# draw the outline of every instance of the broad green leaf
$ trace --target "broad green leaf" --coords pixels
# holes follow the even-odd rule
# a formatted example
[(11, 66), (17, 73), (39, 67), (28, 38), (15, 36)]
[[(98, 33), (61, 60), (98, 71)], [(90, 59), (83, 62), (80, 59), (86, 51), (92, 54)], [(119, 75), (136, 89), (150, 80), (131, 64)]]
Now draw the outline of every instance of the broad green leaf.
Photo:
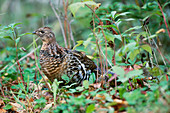
[(113, 88), (111, 92), (110, 90), (110, 95), (114, 95), (116, 93), (114, 89)]
[(79, 40), (78, 42), (77, 40), (77, 43), (73, 48), (72, 50), (74, 50), (74, 49), (82, 44), (83, 44), (83, 40)]
[(89, 81), (88, 80), (84, 80), (83, 83), (83, 87), (84, 85), (85, 89), (88, 89), (89, 87)]
[(112, 102), (113, 102), (113, 100), (111, 96), (109, 94), (105, 93), (104, 94), (104, 95), (107, 101)]
[(144, 40), (152, 39), (158, 36), (155, 34), (153, 35), (152, 35), (148, 37), (143, 39)]
[(15, 40), (16, 42), (16, 44), (18, 44), (20, 40), (20, 37), (19, 37)]
[(144, 100), (147, 100), (145, 99), (146, 97), (146, 96), (142, 94), (140, 90), (138, 89), (135, 90), (131, 92), (125, 92), (123, 95), (123, 96), (126, 100), (126, 102), (127, 100), (129, 105), (134, 105), (140, 101), (141, 102)]
[(5, 36), (2, 38), (6, 38), (12, 40), (13, 40), (11, 36)]
[(122, 41), (122, 39), (120, 35), (113, 35), (115, 38), (121, 41)]
[(85, 5), (86, 4), (91, 6), (95, 6), (94, 7), (98, 5), (94, 2), (92, 1), (86, 1), (84, 2), (77, 2), (70, 5), (69, 4), (69, 8), (74, 16), (75, 16), (75, 14), (78, 10), (80, 7), (84, 7)]
[(15, 22), (14, 27), (21, 24), (23, 23), (16, 23)]
[(86, 48), (91, 42), (91, 39), (93, 38), (88, 38), (87, 40), (83, 42), (84, 47)]
[(165, 3), (162, 8), (163, 10), (166, 6), (166, 5), (170, 4), (170, 1), (169, 1)]
[(109, 41), (113, 41), (114, 43), (114, 38), (113, 34), (106, 32), (104, 32), (105, 36), (106, 36), (106, 40)]
[(125, 76), (129, 78), (131, 78), (135, 76), (143, 74), (143, 70), (135, 70), (128, 72)]
[(95, 82), (96, 78), (96, 77), (94, 73), (91, 73), (90, 76), (89, 80), (89, 84), (93, 84)]
[(6, 110), (13, 108), (12, 107), (10, 104), (8, 104), (4, 107), (2, 108)]
[[(115, 24), (111, 24), (113, 25), (103, 25), (102, 27), (105, 28), (112, 27), (117, 30), (118, 30)], [(98, 29), (98, 27), (101, 28), (101, 27), (102, 26), (97, 26)]]
[(21, 23), (13, 23), (7, 26), (11, 27), (13, 29), (18, 25), (23, 24)]
[(78, 3), (74, 3), (69, 6), (69, 8), (73, 15), (75, 16), (75, 14), (80, 7), (84, 7), (84, 3), (82, 2), (76, 2)]
[(130, 78), (133, 78), (135, 76), (140, 75), (144, 72), (141, 70), (134, 70), (129, 72), (125, 75), (124, 76), (120, 76), (118, 80), (119, 80), (124, 83), (125, 82)]
[(124, 76), (125, 73), (123, 68), (116, 66), (115, 66), (111, 69), (113, 69), (113, 73), (114, 71), (117, 75)]
[(142, 28), (142, 26), (136, 26), (131, 28), (130, 28), (123, 33), (124, 34), (130, 31)]
[(92, 113), (95, 109), (95, 104), (91, 104), (87, 107), (86, 112), (87, 113)]
[(59, 84), (58, 83), (57, 79), (55, 79), (52, 85), (52, 89), (54, 98), (54, 104), (56, 104), (56, 96)]
[(134, 58), (141, 52), (137, 49), (134, 50), (130, 52), (132, 53), (130, 53), (129, 57), (133, 62)]
[(61, 76), (62, 79), (66, 81), (67, 84), (70, 80), (70, 78), (65, 74)]
[(116, 14), (115, 17), (116, 18), (120, 16), (124, 16), (131, 13), (132, 12), (123, 12), (125, 13)]
[(136, 46), (136, 42), (132, 42), (126, 45), (125, 46), (122, 50), (122, 51), (125, 55), (126, 52), (134, 50)]
[(147, 32), (143, 32), (139, 33), (136, 37), (136, 39), (139, 43), (140, 39), (141, 36), (146, 37), (147, 36)]
[(23, 36), (28, 35), (33, 33), (24, 33), (19, 35), (20, 37)]
[(144, 45), (142, 45), (141, 48), (145, 50), (151, 54), (152, 56), (152, 50), (150, 46), (146, 44)]
[(83, 87), (76, 87), (76, 90), (81, 91), (85, 90), (84, 89)]
[(112, 11), (111, 14), (113, 19), (114, 18), (115, 18), (116, 11)]

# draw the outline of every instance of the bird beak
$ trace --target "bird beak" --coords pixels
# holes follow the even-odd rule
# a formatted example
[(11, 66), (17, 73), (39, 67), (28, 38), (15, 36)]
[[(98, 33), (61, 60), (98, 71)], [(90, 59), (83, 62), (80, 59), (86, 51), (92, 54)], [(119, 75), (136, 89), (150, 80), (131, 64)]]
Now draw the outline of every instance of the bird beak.
[(36, 34), (35, 30), (33, 33), (32, 31), (32, 34)]

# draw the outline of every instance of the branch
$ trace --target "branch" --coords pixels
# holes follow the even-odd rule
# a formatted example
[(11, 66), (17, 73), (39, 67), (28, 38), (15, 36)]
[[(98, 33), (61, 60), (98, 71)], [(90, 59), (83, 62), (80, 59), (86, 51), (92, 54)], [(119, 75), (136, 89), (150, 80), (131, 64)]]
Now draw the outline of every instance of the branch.
[(159, 0), (158, 1), (158, 5), (161, 11), (165, 24), (168, 32), (169, 37), (170, 39), (170, 33), (167, 22), (166, 23), (166, 18), (165, 17), (161, 6)]
[(56, 11), (51, 1), (52, 0), (49, 0), (50, 5), (55, 15), (59, 22), (62, 33), (64, 38), (65, 46), (67, 49), (67, 41), (63, 27), (59, 16)]

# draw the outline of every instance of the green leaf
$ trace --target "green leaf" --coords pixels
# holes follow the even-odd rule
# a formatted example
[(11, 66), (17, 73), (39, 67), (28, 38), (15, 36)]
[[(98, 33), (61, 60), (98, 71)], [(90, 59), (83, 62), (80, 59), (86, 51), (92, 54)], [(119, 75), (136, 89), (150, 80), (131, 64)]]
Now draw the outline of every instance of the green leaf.
[(42, 104), (40, 103), (46, 103), (47, 101), (44, 97), (40, 97), (42, 98), (36, 100), (35, 99), (36, 103)]
[(116, 11), (112, 11), (111, 14), (113, 19), (114, 18), (115, 18)]
[(143, 74), (143, 70), (135, 70), (128, 72), (125, 76), (129, 78), (131, 78), (135, 76)]
[(119, 79), (117, 79), (124, 83), (125, 82), (130, 78), (133, 78), (135, 76), (140, 75), (144, 72), (141, 70), (134, 70), (127, 73), (127, 74), (123, 76), (119, 76)]
[(4, 38), (8, 39), (13, 40), (11, 36), (5, 36), (2, 38)]
[(23, 24), (21, 23), (13, 23), (9, 25), (8, 26), (12, 29), (13, 29), (18, 25)]
[(163, 5), (162, 9), (164, 9), (169, 3), (170, 5), (170, 1), (168, 2), (167, 2)]
[(80, 7), (84, 7), (85, 5), (86, 4), (91, 6), (92, 5), (97, 6), (97, 4), (95, 2), (91, 1), (86, 1), (84, 2), (77, 2), (70, 5), (69, 4), (69, 8), (73, 15), (75, 16), (76, 11), (77, 12)]
[(122, 41), (122, 39), (120, 35), (113, 35), (115, 38), (121, 41)]
[(129, 58), (133, 61), (135, 58), (140, 52), (138, 49), (136, 49), (132, 51), (131, 52), (129, 56)]
[(20, 37), (19, 37), (15, 40), (16, 42), (16, 44), (18, 44), (20, 40)]
[(124, 34), (130, 31), (135, 30), (142, 28), (142, 26), (137, 26), (130, 28), (123, 33)]
[(91, 73), (89, 80), (89, 84), (93, 84), (95, 82), (96, 78), (96, 77), (94, 73)]
[(87, 113), (92, 113), (95, 109), (95, 104), (91, 104), (87, 107), (86, 112)]
[(88, 89), (89, 87), (89, 81), (88, 80), (84, 80), (83, 83), (83, 87), (84, 85), (85, 89)]
[(19, 35), (21, 38), (21, 36), (30, 35), (31, 34), (32, 36), (32, 33), (24, 33)]
[(151, 54), (152, 56), (152, 50), (150, 46), (146, 44), (144, 45), (142, 45), (141, 48), (145, 50)]
[(139, 103), (139, 100), (141, 102), (146, 98), (145, 95), (141, 94), (141, 91), (138, 89), (135, 90), (131, 92), (125, 92), (123, 95), (123, 96), (126, 100), (127, 102), (128, 100), (128, 104), (131, 105), (136, 105), (134, 104)]
[(80, 7), (84, 7), (84, 3), (82, 2), (76, 2), (78, 3), (74, 3), (69, 6), (69, 8), (73, 15), (75, 16), (75, 14)]
[(54, 98), (54, 104), (56, 104), (56, 96), (59, 84), (58, 83), (57, 79), (55, 79), (52, 85), (52, 89)]
[(70, 80), (70, 78), (65, 74), (61, 76), (62, 79), (66, 81), (67, 84)]
[(124, 16), (131, 13), (132, 12), (122, 12), (124, 13), (116, 14), (115, 18), (119, 17), (120, 16)]
[(104, 94), (104, 95), (107, 101), (112, 102), (113, 102), (113, 100), (111, 96), (109, 94), (105, 93)]
[(110, 95), (114, 95), (116, 93), (114, 89), (113, 88), (111, 92), (110, 90)]
[(80, 92), (84, 90), (84, 88), (82, 87), (76, 87), (76, 90), (80, 91)]
[(152, 39), (158, 36), (155, 34), (153, 35), (152, 35), (143, 39), (144, 41), (150, 39)]
[(87, 40), (83, 42), (84, 47), (86, 48), (91, 42), (91, 39), (93, 38), (88, 38)]
[(116, 66), (115, 66), (111, 69), (113, 69), (113, 73), (114, 71), (117, 75), (124, 76), (125, 73), (123, 68)]
[(79, 43), (75, 45), (72, 50), (74, 50), (74, 49), (82, 44), (83, 44), (83, 40), (80, 40), (76, 42)]
[(132, 42), (126, 45), (125, 46), (122, 50), (122, 51), (125, 55), (126, 52), (134, 50), (136, 46), (136, 42)]
[(18, 25), (23, 24), (21, 23), (14, 23), (13, 27), (17, 26)]
[(10, 104), (8, 104), (4, 107), (2, 108), (6, 110), (13, 108), (12, 107)]
[(109, 41), (113, 41), (114, 43), (114, 38), (113, 34), (106, 32), (104, 32), (105, 36), (106, 36), (106, 40)]

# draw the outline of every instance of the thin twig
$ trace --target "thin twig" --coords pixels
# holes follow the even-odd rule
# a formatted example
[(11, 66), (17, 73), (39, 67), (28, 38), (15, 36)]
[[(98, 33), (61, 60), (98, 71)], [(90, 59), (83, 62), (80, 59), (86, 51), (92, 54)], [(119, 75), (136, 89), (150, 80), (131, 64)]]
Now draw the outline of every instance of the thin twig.
[(72, 31), (71, 25), (72, 19), (69, 23), (68, 21), (69, 30), (68, 28), (70, 34), (69, 34), (73, 43), (73, 46), (75, 46), (75, 42)]
[(100, 64), (101, 72), (102, 76), (103, 74), (103, 70), (102, 59), (100, 47), (98, 43), (98, 38), (94, 31), (91, 29), (91, 32), (92, 30), (94, 37), (95, 35), (96, 40), (96, 44), (99, 51)]
[[(108, 71), (107, 58), (107, 42), (103, 29), (103, 23), (100, 18), (99, 18), (95, 12), (96, 11), (92, 9), (89, 5), (85, 4), (93, 13), (100, 22), (99, 22), (101, 25), (102, 29), (102, 33), (105, 39), (105, 43), (106, 53), (106, 71)], [(96, 44), (98, 44), (98, 40), (96, 40)], [(102, 67), (102, 59), (101, 61), (101, 69)], [(93, 20), (93, 27), (94, 25), (94, 18)], [(93, 30), (93, 35), (95, 33)], [(100, 44), (99, 47), (101, 46)], [(98, 36), (94, 36), (96, 37)], [(96, 38), (96, 39), (97, 39), (98, 38)], [(99, 55), (100, 57), (100, 54)], [(103, 75), (103, 72), (102, 73)]]
[(133, 92), (133, 87), (131, 81), (130, 83), (130, 79), (128, 80), (130, 85), (132, 89)]
[[(19, 63), (21, 61), (30, 55), (35, 51), (33, 50), (26, 55), (18, 60)], [(17, 64), (17, 62), (14, 63), (14, 64), (7, 69), (7, 71), (11, 69), (13, 66)], [(40, 48), (40, 44), (37, 48), (34, 49), (36, 50)], [(5, 66), (6, 67), (2, 69), (6, 69), (8, 66), (9, 65)]]
[[(153, 60), (151, 59), (153, 59), (152, 55), (151, 57), (149, 53), (148, 55), (150, 60), (151, 66), (152, 69), (153, 67)], [(145, 24), (144, 27), (147, 33), (148, 32), (149, 33), (148, 29), (147, 28)], [(152, 45), (150, 39), (148, 39), (149, 44)], [(151, 48), (153, 52), (153, 48), (151, 46)], [(149, 37), (149, 36), (148, 35), (148, 37)]]
[(65, 46), (67, 49), (67, 41), (64, 30), (62, 24), (62, 23), (59, 16), (54, 7), (51, 0), (49, 0), (50, 5), (55, 15), (59, 22), (61, 30), (62, 33), (64, 38)]
[(52, 90), (49, 86), (43, 75), (42, 71), (40, 69), (36, 63), (36, 66), (37, 68), (40, 73), (40, 74), (42, 77), (46, 85), (51, 92)]
[(2, 78), (0, 77), (1, 88), (2, 96), (5, 98), (4, 90), (3, 89)]
[(95, 10), (94, 10), (89, 6), (86, 4), (85, 4), (93, 13), (94, 15), (95, 13), (96, 18), (101, 22), (102, 22), (100, 18), (99, 18), (95, 12)]
[(158, 5), (161, 11), (165, 24), (168, 32), (169, 37), (170, 39), (170, 33), (167, 22), (166, 21), (166, 17), (165, 19), (164, 13), (160, 4), (159, 0), (158, 1)]
[[(23, 85), (24, 86), (25, 85), (22, 73), (21, 67), (19, 61), (17, 61), (18, 67), (20, 72), (21, 78)], [(26, 87), (25, 88), (26, 90)]]
[[(106, 60), (106, 70), (108, 76), (108, 70), (107, 57), (107, 42), (106, 37), (103, 30), (103, 27), (102, 28), (102, 33), (104, 37), (105, 41), (105, 54), (106, 58), (105, 56)], [(103, 24), (101, 25), (103, 26)]]

